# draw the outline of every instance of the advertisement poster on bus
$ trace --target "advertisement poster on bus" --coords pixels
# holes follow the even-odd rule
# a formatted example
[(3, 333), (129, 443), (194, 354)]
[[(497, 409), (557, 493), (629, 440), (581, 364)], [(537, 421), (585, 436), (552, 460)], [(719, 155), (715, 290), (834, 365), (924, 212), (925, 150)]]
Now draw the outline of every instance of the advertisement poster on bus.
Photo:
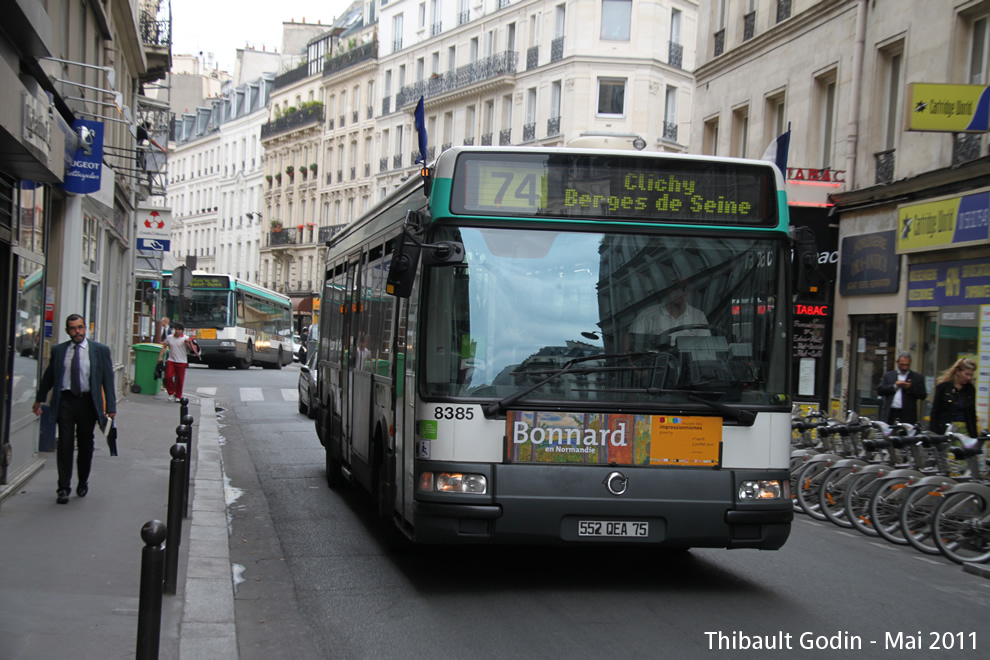
[(509, 411), (507, 415), (506, 427), (508, 460), (515, 463), (571, 463), (613, 465), (635, 465), (665, 467), (718, 467), (722, 435), (722, 417), (697, 417), (532, 411)]

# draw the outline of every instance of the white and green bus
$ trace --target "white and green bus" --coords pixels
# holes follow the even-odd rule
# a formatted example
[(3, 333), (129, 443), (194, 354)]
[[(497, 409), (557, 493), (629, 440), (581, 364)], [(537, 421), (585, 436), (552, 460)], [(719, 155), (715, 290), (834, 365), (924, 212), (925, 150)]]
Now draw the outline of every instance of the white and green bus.
[(456, 147), (443, 152), (422, 177), (407, 182), (329, 241), (321, 306), (316, 427), (326, 454), (326, 478), (332, 488), (351, 482), (371, 492), (380, 515), (414, 541), (424, 543), (632, 543), (658, 546), (777, 549), (786, 543), (793, 513), (789, 494), (792, 248), (782, 176), (770, 163), (739, 159), (603, 150)]
[(292, 303), (287, 296), (229, 275), (194, 271), (191, 280), (192, 296), (180, 298), (169, 293), (171, 273), (165, 273), (162, 300), (164, 312), (173, 322), (181, 321), (185, 328), (185, 333), (195, 338), (200, 348), (200, 362), (212, 368), (227, 368), (233, 366), (241, 370), (257, 365), (267, 368), (279, 369), (293, 361), (292, 336)]

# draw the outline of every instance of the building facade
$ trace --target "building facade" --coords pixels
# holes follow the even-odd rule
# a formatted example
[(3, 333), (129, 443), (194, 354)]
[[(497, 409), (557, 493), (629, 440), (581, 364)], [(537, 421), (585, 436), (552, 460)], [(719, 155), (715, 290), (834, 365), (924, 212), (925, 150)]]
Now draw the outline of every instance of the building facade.
[[(795, 369), (798, 398), (842, 415), (847, 408), (869, 416), (878, 410), (876, 387), (883, 373), (893, 368), (898, 351), (909, 351), (932, 392), (936, 376), (962, 356), (979, 359), (980, 414), (986, 426), (990, 359), (981, 325), (990, 304), (978, 277), (990, 268), (990, 239), (987, 235), (988, 166), (986, 127), (974, 130), (944, 122), (936, 130), (917, 121), (946, 107), (944, 98), (911, 96), (920, 84), (973, 85), (978, 92), (987, 85), (989, 1), (876, 3), (865, 0), (714, 0), (699, 14), (697, 86), (691, 149), (705, 153), (759, 158), (771, 140), (791, 127), (787, 177), (793, 224), (814, 226), (822, 245), (820, 263), (833, 269), (833, 291), (820, 300), (824, 316), (795, 330)], [(947, 86), (949, 98), (967, 89)]]
[(20, 0), (5, 5), (1, 73), (5, 93), (0, 101), (0, 246), (3, 275), (0, 279), (1, 332), (8, 348), (0, 359), (4, 375), (0, 457), (0, 485), (16, 483), (41, 465), (37, 451), (54, 449), (54, 429), (49, 420), (36, 418), (30, 411), (37, 385), (54, 344), (66, 340), (63, 321), (70, 313), (80, 313), (86, 318), (88, 337), (111, 346), (118, 396), (129, 388), (135, 318), (134, 301), (135, 226), (137, 206), (162, 190), (148, 164), (147, 133), (157, 133), (155, 105), (146, 103), (145, 87), (162, 78), (170, 66), (170, 16), (161, 2), (45, 3), (34, 0)]

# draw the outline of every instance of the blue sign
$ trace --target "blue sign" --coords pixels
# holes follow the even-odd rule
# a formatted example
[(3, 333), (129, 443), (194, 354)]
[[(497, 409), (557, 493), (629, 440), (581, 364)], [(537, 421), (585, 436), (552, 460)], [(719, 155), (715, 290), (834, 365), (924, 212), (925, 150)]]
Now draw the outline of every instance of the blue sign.
[(848, 296), (898, 292), (900, 276), (900, 259), (896, 252), (896, 232), (892, 230), (863, 235), (849, 236), (842, 239), (841, 250), (839, 291), (841, 295)]
[(170, 251), (170, 240), (154, 239), (137, 239), (137, 247), (139, 250), (162, 251)]
[[(80, 194), (92, 193), (100, 190), (101, 184), (101, 174), (104, 138), (104, 124), (97, 121), (78, 119), (73, 122), (72, 129), (86, 144), (85, 148), (81, 146), (75, 152), (71, 165), (66, 169), (64, 181), (61, 187), (65, 192)], [(86, 154), (87, 148), (90, 153)]]
[(915, 265), (909, 266), (907, 307), (958, 306), (990, 304), (990, 260), (963, 260)]

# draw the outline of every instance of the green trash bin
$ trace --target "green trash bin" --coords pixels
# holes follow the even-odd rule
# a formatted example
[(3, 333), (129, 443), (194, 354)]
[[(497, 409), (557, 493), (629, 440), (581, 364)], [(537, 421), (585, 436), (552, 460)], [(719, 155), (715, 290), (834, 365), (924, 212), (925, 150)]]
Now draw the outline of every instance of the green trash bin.
[(160, 391), (161, 381), (155, 379), (154, 374), (158, 361), (158, 356), (161, 349), (161, 344), (145, 343), (132, 345), (135, 355), (134, 379), (132, 389), (137, 393), (155, 395)]

